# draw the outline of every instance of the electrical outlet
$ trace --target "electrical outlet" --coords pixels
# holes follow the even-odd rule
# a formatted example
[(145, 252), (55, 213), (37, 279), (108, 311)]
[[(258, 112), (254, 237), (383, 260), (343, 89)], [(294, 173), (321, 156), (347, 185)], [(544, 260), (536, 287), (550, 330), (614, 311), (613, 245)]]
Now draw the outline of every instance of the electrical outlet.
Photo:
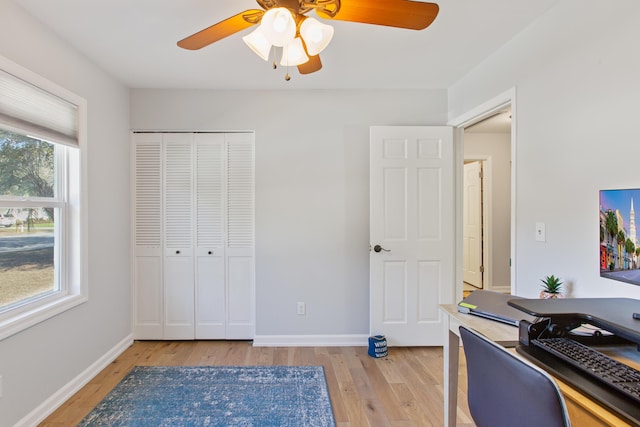
[(304, 302), (297, 302), (297, 315), (305, 315), (306, 313), (306, 306)]

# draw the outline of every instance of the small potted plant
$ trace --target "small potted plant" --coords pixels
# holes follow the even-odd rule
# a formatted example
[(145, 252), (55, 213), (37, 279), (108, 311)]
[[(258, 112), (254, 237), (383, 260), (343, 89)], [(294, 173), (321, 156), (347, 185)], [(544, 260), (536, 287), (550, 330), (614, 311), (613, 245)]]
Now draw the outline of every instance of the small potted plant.
[(557, 277), (550, 275), (541, 280), (543, 284), (542, 289), (540, 292), (540, 298), (545, 299), (562, 298), (562, 288), (563, 282)]

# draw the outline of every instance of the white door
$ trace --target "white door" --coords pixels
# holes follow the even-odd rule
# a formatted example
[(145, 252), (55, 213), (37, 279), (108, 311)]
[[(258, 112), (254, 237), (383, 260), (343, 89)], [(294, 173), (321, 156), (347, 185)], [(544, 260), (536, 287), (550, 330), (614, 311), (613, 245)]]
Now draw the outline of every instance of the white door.
[(225, 250), (225, 226), (226, 220), (224, 199), (226, 191), (225, 170), (225, 135), (221, 133), (199, 133), (194, 135), (195, 155), (195, 227), (196, 260), (195, 270), (195, 339), (226, 339), (226, 297)]
[(449, 127), (403, 127), (372, 127), (370, 135), (370, 241), (372, 249), (370, 255), (370, 333), (386, 335), (389, 346), (438, 346), (443, 344), (443, 328), (439, 305), (454, 303), (454, 229), (453, 130)]
[(194, 319), (194, 261), (193, 228), (193, 170), (191, 133), (164, 134), (164, 246), (164, 339), (173, 340), (194, 339), (195, 334)]
[(133, 161), (134, 190), (131, 197), (134, 210), (134, 331), (136, 339), (253, 339), (255, 327), (255, 292), (254, 133), (137, 133), (134, 138)]
[(252, 339), (254, 335), (254, 295), (255, 291), (254, 256), (254, 135), (250, 133), (235, 133), (219, 134), (204, 133), (195, 135), (196, 153), (195, 198), (196, 250), (196, 339)]
[(478, 161), (468, 163), (464, 164), (463, 205), (463, 281), (479, 289), (483, 289), (483, 276), (481, 268), (483, 264), (482, 249), (483, 244), (482, 239), (482, 163)]
[(134, 285), (133, 302), (134, 334), (137, 339), (157, 339), (163, 337), (164, 312), (163, 307), (164, 299), (162, 281), (163, 273), (162, 222), (162, 176), (161, 172), (162, 156), (162, 136), (158, 134), (136, 134), (133, 146), (133, 178), (134, 182), (132, 205), (134, 209), (134, 261), (133, 265)]
[(227, 230), (226, 264), (227, 278), (227, 314), (226, 339), (252, 339), (254, 335), (255, 323), (255, 268), (255, 206), (254, 149), (254, 133), (229, 133), (225, 136), (227, 151), (227, 206), (226, 210), (228, 219)]

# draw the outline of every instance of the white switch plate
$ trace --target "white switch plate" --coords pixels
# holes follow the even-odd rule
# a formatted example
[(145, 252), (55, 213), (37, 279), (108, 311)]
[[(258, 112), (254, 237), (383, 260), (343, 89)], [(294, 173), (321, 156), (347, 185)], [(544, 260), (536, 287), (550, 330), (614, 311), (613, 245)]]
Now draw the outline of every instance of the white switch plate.
[(541, 223), (539, 222), (534, 226), (536, 227), (535, 231), (536, 241), (545, 242), (546, 240), (546, 230), (545, 223)]
[(297, 302), (297, 315), (305, 315), (306, 313), (306, 306), (304, 302)]

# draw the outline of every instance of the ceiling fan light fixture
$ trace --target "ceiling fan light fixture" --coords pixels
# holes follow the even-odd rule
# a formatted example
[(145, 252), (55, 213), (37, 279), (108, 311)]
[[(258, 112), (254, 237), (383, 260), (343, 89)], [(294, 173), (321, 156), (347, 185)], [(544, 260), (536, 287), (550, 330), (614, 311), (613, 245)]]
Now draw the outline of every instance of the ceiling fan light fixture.
[(300, 27), (300, 33), (305, 43), (308, 53), (313, 56), (317, 55), (325, 49), (332, 39), (334, 33), (334, 29), (332, 26), (324, 24), (314, 18), (307, 18), (302, 23)]
[(310, 60), (305, 51), (301, 38), (297, 37), (290, 43), (283, 47), (283, 51), (281, 61), (281, 65), (286, 66), (297, 66), (305, 63)]
[[(256, 0), (261, 9), (248, 9), (220, 21), (177, 42), (179, 47), (190, 50), (197, 50), (256, 25), (260, 30), (244, 38), (245, 43), (262, 58), (267, 60), (273, 47), (286, 49), (282, 63), (288, 66), (297, 64), (299, 74), (312, 74), (322, 69), (320, 54), (331, 41), (334, 33), (333, 27), (315, 19), (307, 17), (308, 13), (315, 12), (317, 17), (340, 21), (346, 21), (405, 29), (420, 30), (427, 28), (436, 18), (439, 12), (439, 5), (423, 0)], [(300, 38), (293, 44), (295, 37)], [(278, 64), (274, 58), (274, 67)]]
[(287, 8), (280, 7), (276, 8), (272, 8), (266, 11), (261, 21), (260, 28), (269, 42), (275, 46), (284, 46), (290, 43), (295, 38), (296, 32), (296, 22), (291, 12)]
[(243, 40), (248, 47), (261, 58), (266, 61), (269, 59), (269, 55), (272, 45), (268, 40), (264, 34), (260, 27), (249, 34), (243, 37)]

